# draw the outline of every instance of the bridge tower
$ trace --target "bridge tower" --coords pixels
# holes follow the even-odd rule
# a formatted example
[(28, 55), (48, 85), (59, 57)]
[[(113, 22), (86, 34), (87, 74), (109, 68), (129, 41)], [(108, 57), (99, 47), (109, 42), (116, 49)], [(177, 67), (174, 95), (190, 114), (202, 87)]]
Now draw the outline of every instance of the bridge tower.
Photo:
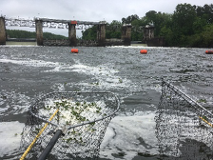
[(43, 25), (42, 20), (37, 19), (35, 20), (36, 26), (36, 35), (37, 45), (42, 46), (43, 44)]
[(105, 46), (106, 32), (106, 22), (100, 22), (97, 26), (97, 38), (98, 46)]
[(145, 26), (143, 32), (144, 30), (144, 39), (145, 41), (150, 39), (154, 38), (154, 26), (150, 25), (147, 25)]
[(125, 24), (127, 25), (123, 25), (121, 31), (121, 38), (123, 41), (125, 46), (126, 45), (130, 45), (131, 43), (131, 28), (132, 28), (131, 24)]
[(71, 21), (71, 23), (68, 23), (69, 29), (68, 35), (69, 33), (68, 37), (69, 35), (69, 45), (72, 46), (76, 46), (77, 45), (76, 34), (76, 27), (77, 21)]
[(5, 22), (5, 18), (1, 16), (0, 19), (0, 45), (6, 45), (6, 31)]

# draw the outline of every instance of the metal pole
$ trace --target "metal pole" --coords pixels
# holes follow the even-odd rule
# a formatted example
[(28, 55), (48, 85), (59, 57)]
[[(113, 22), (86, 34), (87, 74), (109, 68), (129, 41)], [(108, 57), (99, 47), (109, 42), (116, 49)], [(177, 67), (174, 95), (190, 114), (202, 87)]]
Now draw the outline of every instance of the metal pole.
[(47, 146), (39, 157), (38, 160), (45, 160), (46, 158), (49, 154), (57, 141), (62, 134), (63, 133), (62, 130), (57, 130), (53, 137), (52, 138)]
[[(44, 126), (36, 136), (33, 141), (26, 150), (20, 159), (20, 160), (24, 160), (28, 153), (32, 148), (35, 143), (41, 135), (48, 125), (50, 123), (46, 123)], [(59, 110), (58, 108), (50, 118), (49, 121), (51, 121)]]

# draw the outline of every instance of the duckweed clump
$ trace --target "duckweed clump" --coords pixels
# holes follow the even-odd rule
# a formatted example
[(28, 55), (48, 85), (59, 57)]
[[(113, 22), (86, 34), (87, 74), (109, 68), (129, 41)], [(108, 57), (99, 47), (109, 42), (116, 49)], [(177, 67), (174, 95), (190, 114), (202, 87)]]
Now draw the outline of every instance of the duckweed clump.
[[(61, 99), (59, 100), (51, 100), (47, 102), (44, 108), (40, 111), (43, 116), (47, 115), (51, 115), (57, 110), (55, 109), (59, 109), (59, 110), (56, 115), (52, 121), (62, 126), (71, 126), (88, 121), (92, 121), (96, 119), (101, 117), (106, 116), (106, 113), (102, 113), (104, 112), (103, 108), (106, 105), (102, 102), (91, 102), (81, 101), (83, 102), (77, 101), (73, 101), (70, 99)], [(86, 139), (84, 139), (82, 135), (85, 132), (93, 134), (93, 132), (97, 131), (97, 129), (95, 126), (95, 122), (89, 123), (91, 124), (81, 126), (81, 129), (73, 129), (67, 132), (63, 138), (64, 143), (74, 143), (72, 142), (78, 143), (82, 145), (85, 143)]]

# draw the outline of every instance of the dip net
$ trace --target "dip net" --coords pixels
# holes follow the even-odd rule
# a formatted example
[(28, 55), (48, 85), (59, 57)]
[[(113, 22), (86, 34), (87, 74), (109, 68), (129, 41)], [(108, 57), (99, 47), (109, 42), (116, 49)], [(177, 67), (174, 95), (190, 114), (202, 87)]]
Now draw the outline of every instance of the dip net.
[[(102, 141), (107, 127), (110, 121), (115, 115), (119, 108), (119, 101), (116, 95), (110, 92), (53, 92), (46, 95), (36, 100), (36, 102), (31, 106), (30, 110), (30, 114), (27, 122), (23, 132), (21, 143), (21, 149), (27, 151), (27, 155), (22, 154), (28, 159), (37, 159), (42, 157), (41, 154), (50, 144), (52, 138), (59, 130), (59, 137), (55, 143), (51, 151), (46, 158), (51, 160), (56, 159), (97, 159), (99, 155), (100, 145)], [(36, 141), (31, 149), (27, 149), (28, 146), (32, 146), (32, 142), (35, 141), (36, 136)]]
[(169, 157), (173, 159), (186, 159), (190, 160), (203, 159), (211, 159), (213, 155), (212, 153), (213, 149), (213, 116), (212, 112), (208, 110), (201, 105), (199, 101), (194, 100), (182, 91), (173, 85), (167, 82), (163, 81), (162, 84), (162, 92), (160, 104), (159, 104), (155, 119), (156, 121), (156, 134), (158, 141), (160, 155), (166, 159)]

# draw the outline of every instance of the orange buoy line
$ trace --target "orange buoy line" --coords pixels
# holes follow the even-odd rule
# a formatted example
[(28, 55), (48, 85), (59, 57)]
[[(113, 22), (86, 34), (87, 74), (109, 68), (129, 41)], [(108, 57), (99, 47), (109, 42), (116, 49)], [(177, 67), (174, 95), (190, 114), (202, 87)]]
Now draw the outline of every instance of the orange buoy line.
[(147, 54), (147, 50), (143, 49), (145, 50), (140, 50), (140, 53), (143, 54)]
[(78, 53), (78, 49), (71, 49), (71, 52), (74, 53)]
[(213, 50), (206, 50), (205, 53), (208, 54), (213, 54)]

